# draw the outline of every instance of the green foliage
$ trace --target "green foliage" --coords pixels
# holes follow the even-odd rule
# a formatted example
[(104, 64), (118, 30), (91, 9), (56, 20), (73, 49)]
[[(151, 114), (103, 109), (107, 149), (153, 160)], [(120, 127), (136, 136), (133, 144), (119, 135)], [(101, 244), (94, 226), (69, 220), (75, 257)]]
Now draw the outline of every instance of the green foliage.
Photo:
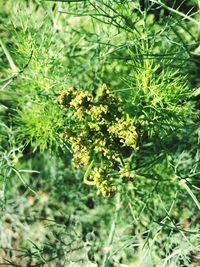
[[(158, 266), (198, 266), (200, 249), (199, 244), (199, 211), (200, 207), (199, 194), (200, 153), (199, 100), (199, 1), (160, 1), (98, 0), (80, 1), (1, 0), (0, 5), (0, 210), (0, 266), (89, 266), (93, 267)], [(95, 187), (86, 185), (96, 185), (97, 191), (102, 193), (97, 196)]]
[(23, 109), (19, 110), (18, 114), (16, 118), (16, 124), (24, 130), (19, 132), (18, 138), (22, 141), (25, 140), (25, 145), (31, 144), (36, 150), (38, 146), (42, 150), (54, 148), (55, 150), (57, 145), (61, 145), (59, 134), (60, 129), (63, 125), (63, 120), (61, 116), (60, 111), (54, 104), (50, 102), (51, 103), (34, 103), (30, 104), (28, 111), (27, 106)]

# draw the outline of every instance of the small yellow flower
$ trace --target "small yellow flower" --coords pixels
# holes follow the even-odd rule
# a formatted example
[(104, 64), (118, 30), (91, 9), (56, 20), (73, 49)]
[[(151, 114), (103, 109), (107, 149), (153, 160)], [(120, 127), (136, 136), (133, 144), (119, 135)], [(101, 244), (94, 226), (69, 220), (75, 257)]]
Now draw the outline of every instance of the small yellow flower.
[(76, 109), (81, 107), (85, 107), (85, 108), (89, 106), (92, 100), (92, 96), (89, 92), (85, 92), (80, 90), (77, 90), (77, 91), (74, 98), (71, 100), (70, 105), (70, 106), (75, 108)]
[(69, 105), (74, 96), (75, 88), (71, 87), (73, 88), (68, 88), (70, 89), (66, 90), (61, 91), (60, 95), (57, 98), (57, 103), (61, 105), (63, 107), (69, 107)]
[(90, 158), (88, 153), (86, 149), (82, 149), (81, 151), (74, 154), (73, 156), (72, 163), (75, 168), (79, 168), (87, 165), (89, 161)]

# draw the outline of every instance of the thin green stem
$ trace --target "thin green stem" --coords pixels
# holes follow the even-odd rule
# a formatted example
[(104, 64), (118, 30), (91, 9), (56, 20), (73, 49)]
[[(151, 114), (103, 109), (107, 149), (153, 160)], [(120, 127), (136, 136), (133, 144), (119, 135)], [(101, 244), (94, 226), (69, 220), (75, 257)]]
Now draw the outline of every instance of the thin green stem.
[(191, 197), (195, 203), (199, 210), (200, 210), (200, 204), (198, 200), (190, 188), (187, 184), (188, 183), (184, 180), (182, 180), (180, 181), (183, 186)]
[(105, 251), (105, 252), (102, 262), (102, 267), (106, 267), (108, 263), (109, 253), (109, 249), (112, 243), (115, 231), (117, 218), (118, 218), (118, 214), (120, 207), (120, 193), (119, 191), (116, 195), (116, 199), (115, 212), (111, 225), (108, 238), (106, 243), (104, 247)]
[(1, 45), (4, 52), (9, 63), (10, 67), (14, 72), (18, 72), (18, 69), (13, 60), (8, 50), (2, 40), (0, 38), (0, 45)]

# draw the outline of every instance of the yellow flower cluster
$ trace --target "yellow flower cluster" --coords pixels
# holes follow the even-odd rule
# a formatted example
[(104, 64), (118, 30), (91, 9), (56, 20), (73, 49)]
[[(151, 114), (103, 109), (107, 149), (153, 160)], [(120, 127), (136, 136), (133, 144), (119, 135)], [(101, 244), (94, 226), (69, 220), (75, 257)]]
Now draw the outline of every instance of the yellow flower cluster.
[(128, 115), (129, 114), (126, 114), (126, 118), (123, 117), (119, 119), (120, 118), (117, 118), (115, 123), (114, 121), (113, 123), (109, 128), (108, 130), (110, 134), (113, 134), (119, 138), (120, 138), (120, 142), (122, 145), (123, 146), (132, 147), (130, 148), (136, 149), (136, 145), (137, 137), (136, 128), (133, 126), (132, 121)]
[(113, 185), (114, 180), (111, 176), (109, 172), (107, 167), (104, 166), (99, 168), (95, 167), (91, 173), (89, 177), (89, 180), (93, 181), (97, 188), (97, 194), (103, 193), (101, 194), (105, 197), (109, 197), (113, 195), (116, 191), (117, 190), (116, 186)]
[[(64, 108), (66, 108), (66, 115), (67, 125), (68, 125), (62, 134), (64, 141), (70, 144), (73, 151), (74, 152), (72, 162), (74, 166), (78, 168), (88, 165), (91, 161), (95, 159), (96, 165), (100, 164), (101, 167), (95, 167), (92, 171), (91, 169), (90, 179), (97, 188), (99, 193), (101, 193), (105, 196), (110, 196), (116, 191), (115, 180), (110, 175), (108, 171), (118, 171), (120, 174), (120, 169), (122, 166), (121, 158), (130, 156), (137, 146), (137, 133), (133, 121), (123, 109), (122, 100), (112, 92), (109, 89), (104, 83), (103, 86), (99, 88), (95, 96), (88, 92), (72, 88), (62, 91), (56, 101)], [(127, 166), (125, 172), (129, 171)]]
[(57, 99), (57, 103), (61, 105), (64, 109), (64, 107), (69, 107), (69, 103), (72, 101), (74, 93), (75, 88), (71, 87), (73, 88), (68, 88), (70, 89), (66, 90), (61, 91), (61, 92)]
[(67, 142), (70, 143), (72, 149), (74, 153), (73, 156), (72, 162), (73, 166), (77, 168), (82, 167), (87, 165), (90, 159), (88, 147), (89, 141), (87, 141), (87, 136), (84, 135), (88, 133), (86, 132), (81, 132), (78, 136), (75, 131), (76, 130), (73, 130), (65, 129), (63, 133), (62, 132), (62, 137), (66, 143)]
[(135, 172), (134, 174), (131, 170), (130, 172), (129, 165), (127, 163), (121, 167), (120, 168), (119, 172), (120, 174), (120, 178), (121, 178), (123, 182), (129, 181), (129, 180), (134, 178), (135, 176)]

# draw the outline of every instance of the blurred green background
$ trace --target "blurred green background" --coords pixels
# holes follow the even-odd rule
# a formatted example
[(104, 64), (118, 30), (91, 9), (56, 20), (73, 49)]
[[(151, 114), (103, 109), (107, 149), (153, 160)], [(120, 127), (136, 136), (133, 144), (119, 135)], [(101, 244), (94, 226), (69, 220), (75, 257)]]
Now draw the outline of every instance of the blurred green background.
[[(200, 46), (199, 1), (158, 1), (100, 0), (78, 1), (0, 0), (0, 7), (0, 253), (0, 266), (24, 266), (117, 267), (151, 267), (200, 266), (200, 180), (200, 125), (199, 121), (200, 69)], [(60, 91), (73, 86), (90, 92), (94, 94), (103, 83), (107, 84), (115, 94), (122, 98), (125, 111), (137, 122), (138, 140), (138, 151), (131, 155), (130, 163), (135, 175), (133, 180), (121, 184), (117, 194), (109, 199), (97, 194), (95, 187), (83, 183), (84, 169), (74, 169), (71, 164), (72, 152), (60, 136), (66, 124), (66, 113), (55, 103)]]

